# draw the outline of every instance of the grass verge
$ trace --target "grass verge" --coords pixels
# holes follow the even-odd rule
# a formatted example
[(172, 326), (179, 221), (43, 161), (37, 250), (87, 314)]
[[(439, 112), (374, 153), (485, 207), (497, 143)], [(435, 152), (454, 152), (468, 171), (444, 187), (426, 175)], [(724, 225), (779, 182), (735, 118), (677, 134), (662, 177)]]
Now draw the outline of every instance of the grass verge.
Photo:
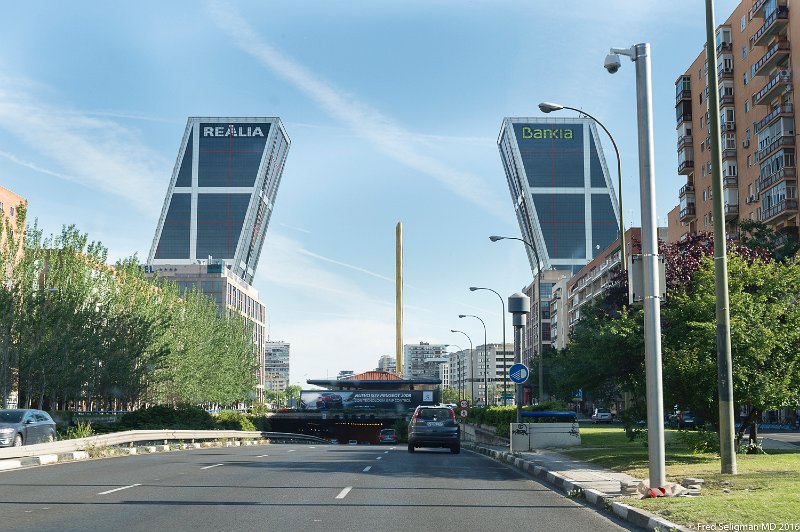
[[(660, 515), (676, 523), (696, 528), (700, 525), (716, 525), (718, 530), (725, 525), (756, 525), (760, 531), (763, 525), (776, 524), (779, 531), (782, 526), (796, 527), (783, 530), (800, 530), (800, 450), (772, 450), (760, 455), (737, 455), (738, 475), (720, 475), (719, 455), (712, 453), (694, 453), (677, 438), (677, 431), (666, 430), (666, 480), (679, 483), (686, 477), (697, 477), (705, 480), (700, 497), (641, 499), (625, 498), (625, 503)], [(628, 442), (622, 428), (612, 427), (605, 428), (581, 427), (582, 446), (560, 452), (574, 459), (592, 463), (642, 479), (649, 476), (647, 448), (643, 441)]]

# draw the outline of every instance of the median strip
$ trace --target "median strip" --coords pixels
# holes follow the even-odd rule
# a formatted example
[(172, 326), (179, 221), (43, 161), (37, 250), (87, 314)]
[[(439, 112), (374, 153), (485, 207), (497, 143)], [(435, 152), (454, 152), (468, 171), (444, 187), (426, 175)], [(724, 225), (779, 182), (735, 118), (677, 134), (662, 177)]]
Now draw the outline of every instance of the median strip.
[(211, 466), (202, 467), (203, 470), (212, 468), (224, 465), (225, 464), (220, 463), (219, 464), (209, 465)]
[(132, 485), (122, 487), (113, 489), (98, 493), (97, 495), (104, 495), (135, 487), (142, 485), (137, 483)]
[(352, 486), (350, 486), (345, 488), (334, 498), (339, 499), (344, 499), (347, 495), (352, 489)]

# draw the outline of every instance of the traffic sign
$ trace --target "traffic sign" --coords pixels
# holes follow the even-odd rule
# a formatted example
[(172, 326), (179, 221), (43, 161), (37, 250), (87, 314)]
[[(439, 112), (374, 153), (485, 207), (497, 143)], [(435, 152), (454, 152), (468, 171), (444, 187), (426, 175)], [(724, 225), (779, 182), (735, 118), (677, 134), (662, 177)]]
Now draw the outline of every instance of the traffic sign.
[(460, 412), (460, 416), (461, 418), (465, 418), (468, 417), (468, 410), (466, 409), (462, 409)]
[(519, 363), (513, 365), (509, 370), (509, 376), (512, 381), (517, 384), (522, 384), (527, 380), (529, 373), (529, 369), (523, 364)]
[(469, 401), (465, 399), (462, 399), (459, 404), (462, 409), (465, 409), (469, 407)]

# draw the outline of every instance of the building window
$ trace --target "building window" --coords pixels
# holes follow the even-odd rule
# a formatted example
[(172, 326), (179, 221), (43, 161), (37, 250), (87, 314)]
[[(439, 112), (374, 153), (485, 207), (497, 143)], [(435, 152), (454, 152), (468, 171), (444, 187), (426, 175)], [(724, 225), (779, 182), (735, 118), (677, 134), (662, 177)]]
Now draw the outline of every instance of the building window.
[(701, 148), (701, 152), (704, 152), (705, 150), (705, 141), (702, 141), (700, 146)]
[(748, 83), (748, 74), (746, 71), (743, 75), (743, 79), (744, 85), (747, 85)]
[(743, 45), (742, 48), (742, 58), (746, 58), (747, 52), (747, 50), (746, 45)]
[(745, 29), (746, 25), (746, 18), (744, 15), (741, 17), (740, 26), (741, 31), (742, 33)]
[(745, 104), (744, 106), (745, 112), (749, 112), (750, 110), (750, 100), (748, 99), (745, 100)]
[(706, 202), (707, 200), (707, 193), (705, 189), (703, 192), (703, 201)]

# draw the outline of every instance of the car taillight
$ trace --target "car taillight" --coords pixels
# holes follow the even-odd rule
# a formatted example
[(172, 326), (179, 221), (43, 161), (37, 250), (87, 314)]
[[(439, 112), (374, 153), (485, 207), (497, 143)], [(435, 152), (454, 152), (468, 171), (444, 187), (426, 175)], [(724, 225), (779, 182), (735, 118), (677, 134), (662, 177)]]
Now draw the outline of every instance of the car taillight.
[(451, 418), (455, 423), (456, 421), (456, 417), (454, 412), (451, 408), (450, 410)]

